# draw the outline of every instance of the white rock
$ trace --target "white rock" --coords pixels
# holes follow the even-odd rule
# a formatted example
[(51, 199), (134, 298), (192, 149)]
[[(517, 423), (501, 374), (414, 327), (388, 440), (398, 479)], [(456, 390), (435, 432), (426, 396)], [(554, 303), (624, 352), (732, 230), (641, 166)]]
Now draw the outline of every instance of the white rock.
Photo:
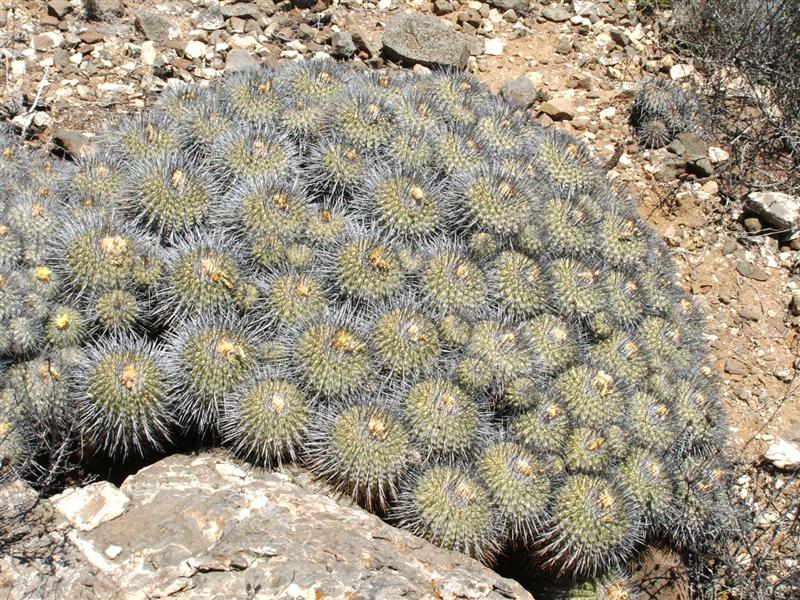
[(499, 23), (503, 21), (503, 17), (501, 13), (496, 8), (490, 9), (488, 18), (491, 22), (495, 23)]
[(680, 64), (676, 64), (670, 68), (670, 76), (672, 80), (676, 80), (684, 78), (690, 76), (694, 71), (694, 67), (691, 65)]
[(113, 560), (119, 556), (122, 551), (122, 547), (115, 545), (111, 544), (105, 549), (104, 554), (109, 558)]
[(117, 94), (132, 93), (132, 88), (129, 84), (113, 83), (107, 83), (102, 83), (97, 86), (99, 91), (106, 93)]
[(291, 40), (285, 45), (289, 48), (296, 51), (301, 53), (307, 51), (307, 46), (298, 40)]
[(775, 192), (750, 192), (745, 201), (745, 209), (755, 213), (770, 225), (782, 231), (789, 232), (800, 228), (800, 199), (785, 193)]
[(485, 43), (484, 54), (494, 56), (498, 56), (502, 55), (505, 45), (505, 44), (502, 40), (495, 38), (490, 39), (486, 39)]
[(386, 10), (391, 7), (392, 1), (393, 0), (379, 0), (378, 4), (377, 5), (378, 9), (382, 10)]
[(258, 41), (253, 37), (249, 35), (242, 35), (236, 34), (231, 36), (228, 40), (232, 48), (250, 48), (258, 45)]
[(186, 57), (192, 59), (196, 59), (201, 57), (205, 55), (207, 51), (207, 45), (199, 40), (193, 40), (188, 43), (184, 49), (184, 53)]
[(791, 470), (800, 467), (800, 444), (797, 442), (791, 442), (781, 439), (779, 439), (770, 445), (765, 454), (765, 458), (769, 461), (776, 467), (780, 469)]
[(142, 63), (147, 66), (154, 66), (155, 62), (157, 58), (158, 54), (155, 47), (155, 42), (149, 40), (143, 42), (141, 46), (141, 53), (140, 55)]
[(714, 164), (719, 164), (728, 160), (730, 156), (728, 152), (721, 148), (713, 146), (710, 146), (708, 150), (708, 154), (710, 161)]
[(83, 53), (77, 52), (75, 53), (69, 57), (69, 61), (73, 64), (78, 65), (82, 62), (83, 57)]
[(219, 76), (222, 72), (213, 68), (207, 67), (203, 67), (197, 68), (194, 71), (195, 76), (204, 79), (213, 79)]
[(36, 111), (33, 116), (33, 124), (39, 127), (46, 127), (50, 125), (52, 121), (52, 119), (48, 113), (41, 111)]
[(57, 510), (62, 513), (73, 526), (80, 530), (87, 531), (93, 529), (102, 523), (115, 518), (124, 513), (129, 502), (129, 498), (115, 486), (108, 482), (103, 481), (90, 484), (80, 488), (70, 488), (58, 495), (52, 497), (51, 501)]
[(15, 77), (20, 77), (25, 74), (27, 69), (25, 61), (21, 60), (15, 60), (10, 62), (11, 75)]
[(616, 115), (616, 111), (615, 107), (608, 107), (604, 109), (599, 113), (600, 118), (604, 120), (610, 120)]

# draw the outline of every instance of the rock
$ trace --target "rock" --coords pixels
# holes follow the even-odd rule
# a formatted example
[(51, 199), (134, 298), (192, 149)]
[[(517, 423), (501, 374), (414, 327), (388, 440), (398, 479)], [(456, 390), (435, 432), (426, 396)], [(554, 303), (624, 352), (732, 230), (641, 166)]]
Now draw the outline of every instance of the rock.
[(694, 72), (694, 67), (691, 65), (679, 64), (675, 64), (670, 69), (670, 76), (672, 80), (676, 80), (688, 77)]
[(138, 12), (135, 17), (135, 27), (149, 40), (163, 42), (170, 38), (175, 28), (174, 24), (167, 18), (157, 14), (148, 12)]
[(609, 32), (611, 39), (618, 45), (623, 48), (630, 45), (630, 38), (625, 32), (621, 30), (616, 28), (612, 28)]
[(95, 29), (89, 29), (80, 34), (80, 39), (83, 43), (88, 44), (95, 44), (104, 40), (106, 37)]
[(57, 17), (58, 19), (62, 19), (73, 10), (69, 0), (49, 0), (47, 3), (48, 14)]
[(792, 298), (789, 304), (789, 310), (793, 316), (800, 316), (800, 290), (795, 290), (792, 294)]
[(47, 32), (35, 36), (32, 38), (31, 45), (36, 51), (42, 51), (58, 47), (64, 42), (64, 38), (62, 34), (58, 32)]
[(470, 54), (469, 47), (469, 36), (452, 31), (444, 22), (429, 15), (410, 13), (404, 13), (392, 17), (387, 20), (383, 36), (383, 49), (388, 58), (407, 63), (418, 63), (427, 66), (455, 67), (461, 69), (465, 69)]
[(687, 161), (686, 170), (687, 172), (702, 178), (711, 176), (714, 172), (713, 166), (708, 158), (704, 157), (690, 161)]
[(555, 50), (556, 54), (566, 55), (570, 54), (573, 49), (571, 40), (569, 36), (561, 36)]
[(84, 154), (84, 151), (90, 147), (89, 139), (84, 135), (79, 132), (61, 128), (57, 128), (53, 133), (53, 140), (55, 144), (63, 149), (67, 153), (73, 157), (79, 157)]
[(555, 121), (573, 120), (575, 112), (574, 102), (570, 97), (553, 97), (548, 101), (541, 104), (539, 108), (540, 112), (546, 114)]
[(488, 4), (502, 10), (513, 10), (517, 14), (527, 14), (530, 10), (530, 5), (529, 0), (487, 0)]
[(141, 46), (141, 50), (140, 57), (142, 63), (147, 66), (154, 66), (157, 58), (158, 54), (155, 47), (155, 42), (149, 40), (143, 42)]
[(439, 15), (443, 15), (451, 13), (454, 11), (454, 7), (452, 3), (448, 0), (436, 0), (433, 6), (434, 14)]
[(51, 501), (55, 507), (73, 526), (82, 531), (90, 531), (103, 523), (116, 518), (125, 512), (129, 502), (129, 498), (115, 486), (107, 481), (93, 483), (79, 488), (69, 488), (60, 494), (52, 497)]
[(122, 16), (124, 13), (124, 5), (122, 0), (94, 0), (94, 13), (93, 18), (107, 18), (117, 16)]
[(547, 20), (554, 22), (564, 22), (569, 20), (572, 15), (570, 13), (567, 9), (559, 5), (551, 5), (544, 8), (541, 13), (541, 16)]
[(746, 372), (743, 367), (736, 362), (729, 359), (725, 361), (724, 367), (724, 371), (729, 374), (740, 376), (745, 374)]
[(758, 218), (754, 217), (751, 217), (744, 219), (743, 223), (745, 230), (749, 233), (755, 233), (760, 232), (763, 228), (761, 222)]
[(676, 137), (682, 148), (681, 156), (687, 160), (695, 160), (708, 157), (708, 144), (697, 134), (685, 133), (679, 133)]
[(503, 85), (500, 91), (503, 98), (510, 101), (523, 106), (527, 108), (533, 104), (537, 97), (538, 92), (533, 82), (527, 77), (522, 76), (509, 81)]
[(199, 13), (194, 20), (195, 26), (200, 29), (211, 31), (222, 29), (225, 27), (225, 20), (221, 12), (217, 10), (207, 10)]
[[(153, 598), (172, 597), (182, 600), (209, 598), (321, 598), (335, 600), (363, 598), (428, 598), (486, 600), (533, 600), (518, 583), (504, 578), (464, 555), (440, 549), (402, 530), (395, 529), (360, 508), (338, 504), (333, 498), (313, 491), (325, 487), (310, 483), (304, 471), (294, 468), (280, 472), (268, 472), (234, 461), (225, 455), (208, 453), (194, 456), (174, 455), (129, 476), (118, 491), (130, 499), (124, 513), (87, 531), (68, 530), (70, 561), (59, 560), (60, 578), (68, 584), (59, 587), (57, 598), (91, 597), (74, 582), (74, 573), (92, 573), (95, 598)], [(12, 589), (20, 589), (28, 577), (44, 577), (40, 572), (33, 573), (23, 557), (2, 556), (0, 568)]]
[(348, 32), (334, 32), (331, 38), (331, 44), (333, 56), (344, 58), (349, 58), (358, 50), (353, 40), (352, 35)]
[(225, 72), (239, 71), (252, 68), (258, 68), (259, 62), (245, 49), (238, 48), (240, 49), (232, 49), (227, 53), (225, 65)]
[(765, 454), (765, 459), (771, 463), (777, 468), (785, 470), (793, 470), (800, 467), (800, 443), (797, 441), (790, 441), (778, 439), (769, 446)]
[(747, 197), (744, 204), (745, 209), (758, 215), (768, 224), (784, 233), (791, 234), (800, 228), (800, 200), (793, 196), (779, 192), (751, 192)]
[(708, 156), (710, 160), (713, 165), (717, 165), (725, 162), (729, 160), (730, 156), (728, 152), (723, 149), (718, 147), (710, 146), (708, 149)]
[(483, 53), (487, 55), (494, 56), (501, 56), (505, 47), (505, 43), (501, 39), (495, 38), (488, 38), (485, 40)]
[(363, 26), (360, 20), (350, 13), (345, 18), (344, 27), (351, 35), (354, 43), (359, 51), (363, 51), (371, 57), (379, 57), (382, 47), (381, 35)]
[(769, 275), (762, 269), (742, 260), (736, 263), (736, 268), (740, 275), (746, 278), (763, 282), (769, 280)]
[(198, 40), (189, 41), (183, 51), (185, 56), (190, 59), (197, 59), (205, 55), (208, 49), (206, 44)]
[(227, 4), (220, 7), (221, 14), (226, 18), (236, 17), (257, 19), (261, 16), (258, 7), (252, 3), (239, 3), (235, 4)]

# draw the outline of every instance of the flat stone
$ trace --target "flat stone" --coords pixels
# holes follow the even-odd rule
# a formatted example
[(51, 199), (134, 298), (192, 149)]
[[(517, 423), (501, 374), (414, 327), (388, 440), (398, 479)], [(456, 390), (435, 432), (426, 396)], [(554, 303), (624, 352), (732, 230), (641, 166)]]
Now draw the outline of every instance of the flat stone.
[(729, 160), (730, 156), (728, 152), (721, 148), (713, 146), (708, 147), (708, 156), (712, 163), (712, 164), (717, 165), (725, 162)]
[(670, 76), (672, 80), (677, 80), (685, 78), (690, 76), (694, 71), (693, 65), (681, 64), (675, 64), (670, 69)]
[(738, 363), (729, 359), (725, 363), (724, 367), (724, 371), (729, 374), (740, 376), (746, 373), (745, 369)]
[(616, 28), (612, 28), (609, 32), (611, 39), (618, 45), (624, 48), (630, 44), (630, 38), (625, 32), (621, 30)]
[(549, 21), (556, 22), (564, 22), (569, 20), (572, 15), (567, 9), (559, 5), (551, 5), (544, 8), (541, 13), (542, 17)]
[(158, 55), (155, 46), (155, 42), (150, 40), (142, 42), (141, 49), (140, 58), (143, 64), (147, 66), (154, 66), (156, 62)]
[(261, 16), (258, 7), (252, 3), (239, 3), (235, 4), (228, 4), (220, 7), (221, 14), (226, 18), (236, 17), (243, 18), (250, 18), (257, 19)]
[(776, 467), (783, 470), (794, 470), (800, 468), (800, 444), (796, 441), (790, 441), (778, 439), (769, 446), (765, 454), (765, 459), (771, 463)]
[(83, 43), (88, 44), (94, 44), (102, 42), (106, 37), (95, 29), (90, 29), (85, 31), (80, 34), (80, 39)]
[(47, 4), (48, 14), (58, 18), (58, 19), (62, 19), (73, 10), (69, 0), (49, 0)]
[(525, 107), (531, 106), (536, 99), (538, 92), (533, 82), (527, 77), (522, 76), (509, 81), (503, 85), (500, 91), (502, 97), (507, 100)]
[(573, 49), (571, 40), (569, 36), (561, 36), (555, 50), (556, 53), (562, 55), (569, 55)]
[(501, 56), (505, 47), (505, 43), (501, 40), (497, 38), (489, 38), (485, 40), (483, 53), (487, 55), (494, 56)]
[(74, 157), (80, 157), (90, 146), (89, 138), (79, 132), (62, 128), (58, 128), (53, 133), (53, 141), (70, 155)]
[(104, 481), (94, 483), (78, 488), (70, 488), (51, 498), (53, 505), (73, 526), (82, 531), (90, 531), (103, 523), (122, 515), (125, 511), (129, 502), (129, 497), (111, 483)]
[(225, 65), (225, 72), (239, 71), (252, 68), (258, 68), (259, 63), (246, 49), (239, 48), (235, 49), (232, 49), (227, 53)]
[(708, 157), (708, 143), (699, 136), (691, 133), (681, 132), (676, 137), (682, 148), (681, 156), (687, 160), (697, 160)]
[(212, 31), (223, 29), (225, 26), (225, 18), (219, 10), (207, 10), (199, 13), (194, 20), (195, 28)]
[(517, 14), (526, 14), (530, 12), (530, 4), (529, 0), (487, 0), (488, 4), (502, 10), (513, 10)]
[(779, 192), (751, 192), (747, 197), (744, 204), (744, 209), (756, 214), (765, 222), (771, 226), (785, 233), (791, 234), (800, 228), (800, 200), (793, 196)]
[(736, 266), (737, 272), (744, 277), (750, 279), (763, 282), (769, 280), (769, 274), (762, 269), (745, 261), (742, 260), (737, 262)]
[(554, 121), (558, 121), (573, 120), (575, 113), (575, 107), (572, 98), (563, 97), (555, 97), (546, 102), (542, 103), (539, 107), (540, 112), (546, 114)]
[(746, 232), (750, 233), (755, 233), (760, 232), (763, 228), (761, 221), (756, 217), (751, 217), (744, 219), (743, 224)]
[(451, 13), (454, 11), (454, 7), (452, 3), (448, 0), (436, 0), (433, 6), (434, 14), (439, 15), (443, 15)]
[(418, 63), (427, 66), (453, 67), (464, 70), (470, 55), (469, 37), (454, 31), (442, 21), (432, 16), (412, 13), (404, 13), (392, 17), (387, 20), (383, 36), (383, 50), (389, 59), (412, 64)]
[(184, 49), (184, 53), (187, 58), (193, 59), (197, 59), (205, 55), (208, 50), (208, 46), (204, 43), (198, 40), (192, 40), (186, 44), (186, 46)]
[(157, 14), (149, 12), (138, 12), (135, 17), (135, 27), (149, 40), (162, 42), (170, 38), (172, 34), (176, 29), (172, 21), (167, 18)]
[(122, 0), (94, 0), (94, 6), (97, 18), (107, 18), (117, 16), (122, 16), (124, 13), (124, 5)]
[[(128, 477), (118, 491), (130, 499), (125, 512), (89, 530), (66, 529), (68, 560), (61, 559), (61, 547), (45, 535), (50, 556), (57, 555), (58, 569), (47, 570), (30, 563), (28, 556), (13, 557), (0, 553), (1, 586), (8, 585), (13, 598), (39, 598), (44, 596), (21, 593), (27, 583), (58, 592), (45, 598), (176, 598), (181, 600), (219, 598), (356, 600), (360, 599), (533, 600), (530, 594), (514, 581), (501, 576), (465, 555), (439, 548), (406, 531), (394, 528), (349, 502), (336, 503), (325, 484), (310, 483), (308, 473), (298, 468), (270, 472), (236, 461), (218, 452), (196, 455), (172, 455)], [(80, 583), (83, 575), (92, 574), (90, 589)], [(98, 586), (114, 586), (101, 591)]]
[(46, 50), (58, 47), (64, 42), (64, 38), (62, 34), (58, 32), (47, 32), (35, 36), (32, 38), (31, 45), (35, 50), (40, 51)]
[(344, 58), (348, 58), (358, 51), (352, 36), (349, 32), (339, 31), (341, 32), (334, 32), (331, 38), (331, 44), (333, 56)]

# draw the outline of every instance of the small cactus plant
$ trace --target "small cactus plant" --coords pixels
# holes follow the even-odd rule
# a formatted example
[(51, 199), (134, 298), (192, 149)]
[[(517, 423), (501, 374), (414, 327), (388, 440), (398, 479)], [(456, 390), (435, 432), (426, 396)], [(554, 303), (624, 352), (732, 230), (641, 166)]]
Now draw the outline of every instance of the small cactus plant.
[(665, 79), (653, 78), (643, 82), (631, 108), (630, 122), (642, 146), (646, 148), (661, 148), (669, 144), (681, 132), (703, 135), (705, 110), (698, 96), (693, 92)]

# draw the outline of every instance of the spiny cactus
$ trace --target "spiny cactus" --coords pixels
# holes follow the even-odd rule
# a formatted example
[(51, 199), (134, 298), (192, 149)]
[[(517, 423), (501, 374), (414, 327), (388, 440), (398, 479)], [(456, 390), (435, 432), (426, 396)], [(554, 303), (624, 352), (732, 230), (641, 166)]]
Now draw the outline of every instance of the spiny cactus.
[[(64, 430), (66, 415), (80, 415), (74, 447), (115, 458), (149, 454), (187, 437), (221, 442), (243, 457), (268, 468), (297, 458), (341, 493), (433, 542), (489, 562), (505, 549), (529, 553), (531, 569), (549, 569), (571, 577), (601, 577), (636, 553), (646, 535), (660, 535), (684, 544), (725, 528), (718, 499), (725, 471), (718, 459), (723, 419), (704, 358), (700, 320), (676, 282), (666, 248), (638, 217), (632, 200), (609, 184), (589, 148), (565, 133), (542, 128), (525, 111), (496, 98), (467, 74), (437, 73), (425, 76), (358, 71), (317, 59), (283, 68), (245, 71), (207, 88), (182, 85), (167, 90), (157, 108), (100, 135), (96, 155), (63, 166), (45, 164), (7, 137), (0, 137), (0, 354), (12, 366), (2, 375), (0, 421), (8, 431)], [(642, 115), (668, 110), (652, 100), (642, 101)], [(5, 462), (24, 476), (27, 466), (14, 458)]]
[(643, 82), (631, 108), (630, 122), (641, 144), (647, 148), (661, 148), (667, 145), (681, 132), (692, 133), (700, 135), (704, 134), (704, 122), (705, 110), (698, 96), (693, 92), (665, 79), (653, 78)]

